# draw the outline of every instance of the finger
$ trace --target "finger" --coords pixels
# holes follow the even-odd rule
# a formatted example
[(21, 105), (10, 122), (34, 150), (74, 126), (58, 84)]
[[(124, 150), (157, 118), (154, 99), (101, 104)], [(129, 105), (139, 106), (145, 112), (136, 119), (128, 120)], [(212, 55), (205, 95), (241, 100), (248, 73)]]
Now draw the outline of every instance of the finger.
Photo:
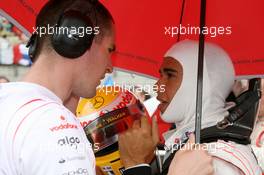
[(121, 137), (125, 137), (125, 134), (127, 138), (130, 132), (131, 134), (133, 127), (132, 129), (133, 126), (132, 124), (132, 127), (128, 128), (127, 130), (123, 131), (120, 133), (118, 134), (120, 135), (124, 135)]
[(149, 123), (148, 118), (146, 116), (142, 116), (140, 120), (141, 122), (141, 128), (142, 128), (150, 132), (151, 132), (151, 127)]
[(157, 117), (155, 114), (152, 118), (152, 138), (154, 142), (154, 143), (158, 144), (160, 139), (159, 138), (159, 131), (157, 121)]
[(124, 133), (122, 133), (118, 135), (118, 142), (123, 142), (124, 138)]
[(135, 120), (133, 123), (132, 128), (135, 129), (139, 129), (140, 127), (140, 120)]
[(123, 134), (120, 134), (118, 138), (118, 144), (121, 157), (123, 154), (124, 152), (125, 154), (125, 148), (124, 141), (125, 143), (125, 138)]

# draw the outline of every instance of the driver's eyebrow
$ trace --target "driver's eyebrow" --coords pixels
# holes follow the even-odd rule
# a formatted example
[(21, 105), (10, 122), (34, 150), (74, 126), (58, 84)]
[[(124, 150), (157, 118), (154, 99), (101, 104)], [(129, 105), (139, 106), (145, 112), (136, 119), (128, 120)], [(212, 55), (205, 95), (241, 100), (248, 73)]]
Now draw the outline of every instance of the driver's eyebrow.
[(174, 69), (170, 68), (165, 68), (164, 67), (163, 72), (169, 73), (168, 72), (174, 73), (178, 73), (178, 71)]

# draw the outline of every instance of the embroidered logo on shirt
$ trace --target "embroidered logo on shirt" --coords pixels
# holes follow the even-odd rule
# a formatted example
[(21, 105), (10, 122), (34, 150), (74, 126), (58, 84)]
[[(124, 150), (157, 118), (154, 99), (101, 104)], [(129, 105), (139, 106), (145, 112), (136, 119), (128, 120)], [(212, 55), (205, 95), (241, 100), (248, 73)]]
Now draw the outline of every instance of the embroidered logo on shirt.
[(60, 118), (63, 123), (59, 124), (61, 125), (55, 126), (49, 129), (52, 131), (52, 132), (66, 129), (78, 129), (78, 126), (76, 124), (72, 123), (68, 123), (65, 118), (64, 116), (60, 116)]

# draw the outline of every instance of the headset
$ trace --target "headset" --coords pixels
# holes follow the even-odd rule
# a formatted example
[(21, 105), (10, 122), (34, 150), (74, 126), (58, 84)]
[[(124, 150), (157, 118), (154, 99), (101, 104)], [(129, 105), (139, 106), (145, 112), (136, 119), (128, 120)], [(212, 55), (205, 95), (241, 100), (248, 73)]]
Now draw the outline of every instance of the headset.
[[(90, 49), (94, 39), (95, 35), (93, 32), (89, 33), (84, 32), (81, 36), (75, 29), (84, 28), (85, 30), (88, 28), (94, 29), (94, 26), (90, 18), (86, 15), (77, 10), (67, 10), (60, 15), (59, 19), (54, 27), (56, 32), (53, 32), (51, 39), (51, 43), (53, 48), (57, 53), (63, 57), (70, 59), (74, 59), (79, 57), (83, 55), (86, 51)], [(27, 47), (29, 47), (29, 55), (32, 61), (36, 54), (38, 43), (38, 35), (35, 33), (33, 33), (28, 43), (27, 42)], [(72, 32), (73, 29), (76, 32)]]

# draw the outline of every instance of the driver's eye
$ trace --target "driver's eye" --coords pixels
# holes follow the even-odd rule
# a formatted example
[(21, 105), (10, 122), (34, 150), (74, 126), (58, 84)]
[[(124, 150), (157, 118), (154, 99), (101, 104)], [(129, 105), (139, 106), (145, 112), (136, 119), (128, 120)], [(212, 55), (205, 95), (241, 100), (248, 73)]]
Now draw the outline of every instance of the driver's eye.
[(114, 46), (110, 48), (108, 48), (109, 53), (112, 53), (116, 51), (116, 47)]
[(108, 48), (108, 52), (110, 53), (113, 52), (112, 48)]

